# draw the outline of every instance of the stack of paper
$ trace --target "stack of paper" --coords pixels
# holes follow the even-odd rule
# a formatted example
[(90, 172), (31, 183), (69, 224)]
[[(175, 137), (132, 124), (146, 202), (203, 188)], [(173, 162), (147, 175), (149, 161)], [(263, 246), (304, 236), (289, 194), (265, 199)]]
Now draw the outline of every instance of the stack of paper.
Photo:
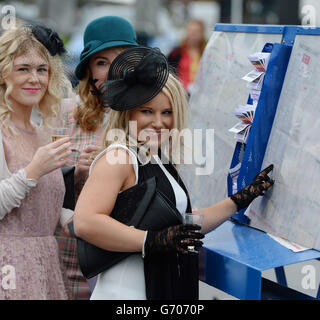
[(251, 125), (253, 121), (255, 110), (255, 106), (253, 105), (248, 104), (245, 106), (238, 106), (238, 108), (236, 108), (235, 112), (234, 112), (237, 118), (238, 118), (243, 122)]
[(237, 123), (234, 127), (228, 130), (236, 135), (234, 136), (236, 140), (242, 143), (246, 143), (250, 130), (253, 121), (255, 110), (255, 106), (253, 105), (248, 104), (245, 106), (238, 106), (238, 108), (236, 108), (235, 113), (236, 117), (240, 119), (242, 121)]
[(270, 57), (270, 53), (264, 52), (258, 52), (248, 56), (248, 58), (252, 64), (255, 68), (257, 70), (265, 73), (266, 72)]
[(247, 87), (248, 87), (250, 91), (250, 95), (255, 104), (256, 103), (257, 103), (259, 99), (261, 91), (265, 73), (267, 69), (268, 64), (270, 57), (270, 53), (260, 52), (258, 52), (253, 54), (248, 57), (250, 61), (255, 68), (255, 69), (250, 72), (242, 78), (244, 80), (248, 82)]

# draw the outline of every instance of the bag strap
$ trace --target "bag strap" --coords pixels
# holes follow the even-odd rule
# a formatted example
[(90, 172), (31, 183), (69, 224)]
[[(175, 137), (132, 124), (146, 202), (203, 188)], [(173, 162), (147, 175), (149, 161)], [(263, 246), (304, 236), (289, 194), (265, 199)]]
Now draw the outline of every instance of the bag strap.
[(138, 227), (147, 210), (156, 190), (156, 177), (153, 177), (145, 181), (146, 187), (146, 191), (142, 199), (139, 204), (138, 208), (135, 211), (133, 216), (128, 225), (136, 227)]

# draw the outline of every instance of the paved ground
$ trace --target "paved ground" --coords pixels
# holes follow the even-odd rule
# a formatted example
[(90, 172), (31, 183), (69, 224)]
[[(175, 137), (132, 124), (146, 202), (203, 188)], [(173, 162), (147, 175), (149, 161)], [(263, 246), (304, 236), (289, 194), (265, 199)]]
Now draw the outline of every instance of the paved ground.
[[(320, 261), (315, 260), (311, 260), (306, 262), (285, 266), (285, 270), (288, 286), (288, 287), (301, 292), (310, 296), (316, 297), (320, 282)], [(223, 300), (233, 300), (238, 299), (224, 292), (210, 286), (205, 283), (200, 281), (199, 286), (200, 295), (199, 293), (200, 300), (210, 300), (214, 299)], [(263, 277), (276, 282), (276, 278), (275, 274), (274, 269), (270, 269), (263, 272)], [(314, 274), (315, 280), (313, 277)]]

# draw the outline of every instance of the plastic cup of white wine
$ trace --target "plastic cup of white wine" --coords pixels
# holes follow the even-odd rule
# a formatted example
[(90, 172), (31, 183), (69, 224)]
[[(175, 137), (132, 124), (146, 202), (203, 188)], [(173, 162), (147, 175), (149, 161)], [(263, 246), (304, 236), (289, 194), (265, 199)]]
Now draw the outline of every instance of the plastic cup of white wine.
[[(183, 213), (182, 216), (182, 220), (183, 224), (193, 224), (198, 225), (201, 227), (203, 222), (204, 216), (203, 214), (197, 214), (187, 213)], [(188, 251), (191, 252), (198, 253), (195, 249), (195, 247), (193, 246), (188, 246)], [(196, 230), (196, 232), (201, 232), (201, 228), (200, 230)]]

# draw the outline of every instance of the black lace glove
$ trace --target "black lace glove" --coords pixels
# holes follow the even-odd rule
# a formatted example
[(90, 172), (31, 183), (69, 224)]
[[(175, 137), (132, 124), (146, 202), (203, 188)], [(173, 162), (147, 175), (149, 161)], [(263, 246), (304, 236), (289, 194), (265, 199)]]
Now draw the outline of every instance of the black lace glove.
[(185, 254), (188, 253), (187, 246), (193, 246), (197, 248), (201, 247), (204, 244), (198, 239), (202, 239), (205, 236), (199, 232), (201, 228), (199, 225), (187, 225), (179, 224), (181, 225), (172, 226), (168, 228), (164, 229), (160, 231), (148, 231), (144, 246), (144, 257), (148, 256), (149, 253), (154, 252), (170, 252), (177, 251)]
[(274, 180), (271, 179), (268, 175), (269, 172), (273, 170), (273, 164), (266, 168), (257, 175), (254, 178), (251, 184), (250, 184), (236, 193), (229, 197), (235, 202), (238, 211), (245, 208), (249, 206), (249, 205), (254, 199), (260, 195), (264, 195), (264, 191), (268, 189), (274, 184)]

